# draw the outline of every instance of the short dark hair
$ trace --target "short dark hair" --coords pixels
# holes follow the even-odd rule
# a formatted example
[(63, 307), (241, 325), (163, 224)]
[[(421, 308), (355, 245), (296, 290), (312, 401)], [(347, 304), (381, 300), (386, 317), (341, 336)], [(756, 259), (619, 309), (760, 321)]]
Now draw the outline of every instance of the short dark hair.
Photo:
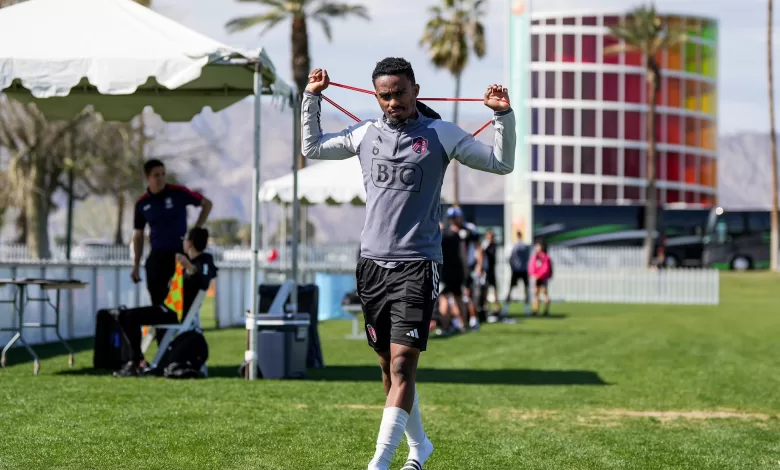
[(516, 237), (517, 235), (518, 239), (521, 239), (522, 241), (523, 236), (522, 231), (518, 230), (516, 233)]
[(187, 238), (192, 244), (195, 249), (200, 252), (204, 251), (207, 245), (209, 236), (209, 232), (206, 228), (198, 227), (194, 227), (187, 233)]
[(405, 76), (414, 84), (416, 83), (414, 73), (412, 66), (409, 62), (402, 58), (388, 57), (377, 63), (372, 75), (372, 83), (374, 83), (378, 77), (390, 75), (399, 76)]
[(149, 176), (155, 168), (160, 167), (165, 167), (164, 163), (161, 160), (157, 159), (149, 159), (151, 160), (147, 160), (144, 164), (144, 172), (146, 176)]

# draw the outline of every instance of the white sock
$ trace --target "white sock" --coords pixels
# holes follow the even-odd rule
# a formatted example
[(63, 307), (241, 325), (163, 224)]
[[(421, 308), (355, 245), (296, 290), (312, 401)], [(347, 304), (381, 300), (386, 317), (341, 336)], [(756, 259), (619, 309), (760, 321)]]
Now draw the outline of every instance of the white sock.
[(383, 416), (377, 440), (376, 451), (374, 456), (368, 466), (368, 470), (389, 470), (389, 466), (397, 447), (402, 439), (409, 419), (409, 414), (401, 408), (394, 407), (384, 408)]
[(429, 457), (433, 451), (433, 447), (424, 430), (419, 405), (419, 398), (415, 390), (414, 404), (410, 414), (405, 433), (409, 447), (409, 452), (407, 460), (416, 460), (422, 466)]

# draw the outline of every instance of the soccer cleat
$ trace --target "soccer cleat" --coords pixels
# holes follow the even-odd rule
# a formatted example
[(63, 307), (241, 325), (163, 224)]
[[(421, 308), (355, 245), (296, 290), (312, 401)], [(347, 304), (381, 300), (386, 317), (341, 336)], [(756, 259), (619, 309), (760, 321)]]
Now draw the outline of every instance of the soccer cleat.
[(401, 469), (402, 470), (422, 470), (422, 467), (418, 461), (414, 459), (409, 459)]
[(138, 365), (133, 362), (128, 362), (119, 370), (114, 372), (113, 375), (115, 377), (135, 377), (139, 376), (139, 372)]

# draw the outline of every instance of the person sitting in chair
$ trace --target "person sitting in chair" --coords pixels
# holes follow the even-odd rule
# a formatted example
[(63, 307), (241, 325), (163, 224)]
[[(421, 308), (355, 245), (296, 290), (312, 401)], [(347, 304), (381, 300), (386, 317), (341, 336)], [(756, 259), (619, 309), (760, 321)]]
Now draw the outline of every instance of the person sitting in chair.
[[(209, 236), (208, 229), (195, 227), (188, 232), (183, 242), (184, 254), (176, 254), (176, 262), (183, 267), (183, 279), (181, 296), (183, 301), (181, 306), (184, 316), (188, 313), (199, 291), (208, 289), (212, 279), (216, 277), (217, 269), (214, 263), (212, 255), (204, 252)], [(165, 304), (129, 309), (119, 313), (119, 323), (129, 345), (131, 357), (122, 369), (113, 373), (117, 377), (131, 377), (139, 375), (143, 357), (141, 349), (142, 336), (141, 327), (147, 325), (173, 324), (179, 322), (178, 315), (172, 308), (170, 302), (166, 300)], [(178, 287), (172, 284), (169, 299), (173, 297), (173, 291)]]

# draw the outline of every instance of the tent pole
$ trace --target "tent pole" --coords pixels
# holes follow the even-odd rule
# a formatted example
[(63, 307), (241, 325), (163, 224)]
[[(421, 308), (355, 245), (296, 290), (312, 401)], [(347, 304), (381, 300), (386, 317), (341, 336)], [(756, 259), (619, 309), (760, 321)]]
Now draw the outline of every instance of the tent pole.
[(298, 267), (300, 212), (300, 202), (298, 196), (298, 166), (300, 151), (300, 101), (298, 98), (298, 93), (294, 93), (292, 110), (293, 116), (293, 194), (293, 218), (292, 259), (292, 276), (294, 283), (294, 288), (292, 292), (293, 315), (298, 313), (298, 286), (299, 282)]
[(245, 355), (249, 380), (256, 380), (258, 363), (257, 356), (257, 327), (256, 320), (258, 305), (258, 261), (259, 255), (258, 248), (259, 199), (260, 177), (261, 140), (261, 117), (262, 79), (262, 66), (260, 60), (255, 64), (254, 79), (254, 93), (255, 97), (254, 110), (254, 154), (253, 169), (251, 229), (251, 242), (252, 258), (250, 274), (251, 303), (247, 320), (247, 327), (249, 335), (249, 350)]

